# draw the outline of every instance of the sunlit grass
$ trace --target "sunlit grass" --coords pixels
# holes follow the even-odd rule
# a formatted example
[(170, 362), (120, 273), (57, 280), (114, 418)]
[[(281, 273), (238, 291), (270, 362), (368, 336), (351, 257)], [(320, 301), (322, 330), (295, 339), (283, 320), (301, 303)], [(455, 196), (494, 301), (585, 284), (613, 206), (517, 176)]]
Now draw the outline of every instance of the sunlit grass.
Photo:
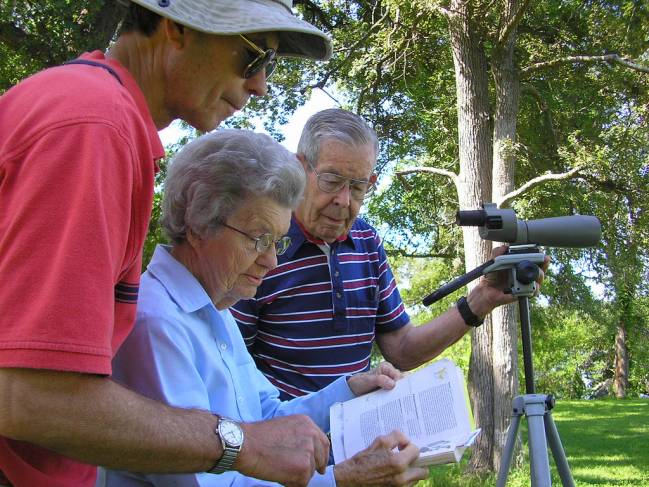
[[(620, 486), (649, 487), (649, 400), (621, 400), (573, 401), (563, 400), (557, 402), (553, 415), (577, 486), (616, 487)], [(431, 476), (428, 480), (418, 483), (418, 487), (489, 487), (495, 485), (495, 475), (479, 477), (462, 474), (467, 461), (463, 460), (463, 464), (431, 468)], [(509, 473), (507, 487), (529, 487), (530, 481), (527, 446), (525, 443), (523, 466)], [(562, 486), (561, 481), (552, 463), (552, 485)], [(524, 418), (522, 424), (523, 441), (527, 439)]]

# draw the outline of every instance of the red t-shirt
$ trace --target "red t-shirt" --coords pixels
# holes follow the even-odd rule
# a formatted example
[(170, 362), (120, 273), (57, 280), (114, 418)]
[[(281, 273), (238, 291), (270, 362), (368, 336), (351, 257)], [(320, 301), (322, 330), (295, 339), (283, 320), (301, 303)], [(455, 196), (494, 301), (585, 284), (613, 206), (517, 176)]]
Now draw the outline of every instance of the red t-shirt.
[[(143, 95), (132, 75), (116, 61), (105, 59), (100, 51), (81, 56), (110, 66), (118, 75), (122, 84), (104, 68), (77, 64), (50, 68), (21, 82), (0, 97), (0, 367), (34, 368), (110, 375), (112, 357), (133, 326), (141, 265), (141, 253), (151, 211), (156, 161), (165, 154)], [(97, 469), (31, 444), (0, 437), (0, 471), (15, 486), (93, 486)]]

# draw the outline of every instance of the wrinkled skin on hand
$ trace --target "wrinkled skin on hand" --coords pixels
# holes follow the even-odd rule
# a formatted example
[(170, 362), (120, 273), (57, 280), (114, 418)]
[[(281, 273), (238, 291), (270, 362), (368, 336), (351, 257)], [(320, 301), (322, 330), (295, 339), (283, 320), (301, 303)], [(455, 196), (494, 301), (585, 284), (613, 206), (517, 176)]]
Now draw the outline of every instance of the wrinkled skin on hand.
[(391, 363), (383, 361), (376, 367), (366, 372), (358, 373), (348, 377), (348, 385), (352, 391), (357, 396), (362, 395), (380, 388), (388, 390), (394, 388), (396, 381), (403, 377), (403, 373), (396, 369)]
[(349, 459), (335, 466), (335, 475), (337, 487), (366, 486), (378, 487), (409, 486), (413, 485), (418, 481), (428, 478), (428, 468), (410, 466), (419, 457), (419, 448), (411, 442), (405, 435), (398, 431), (394, 431), (387, 435), (378, 437), (367, 449), (360, 452)]
[(245, 437), (243, 446), (234, 467), (239, 472), (248, 476), (280, 483), (288, 487), (302, 487), (306, 486), (316, 470), (322, 474), (326, 470), (329, 454), (329, 441), (326, 436), (311, 419), (303, 415), (292, 415), (259, 422), (241, 424)]

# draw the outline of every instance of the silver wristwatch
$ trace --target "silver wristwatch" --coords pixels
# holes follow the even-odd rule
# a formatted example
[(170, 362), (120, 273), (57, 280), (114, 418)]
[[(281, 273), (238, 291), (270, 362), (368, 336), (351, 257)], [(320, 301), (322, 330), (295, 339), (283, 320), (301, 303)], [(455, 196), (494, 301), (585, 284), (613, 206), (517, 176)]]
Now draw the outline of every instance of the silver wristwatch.
[(244, 439), (244, 433), (240, 426), (236, 421), (223, 417), (219, 417), (218, 424), (215, 432), (221, 442), (223, 450), (223, 454), (214, 467), (207, 472), (210, 473), (219, 474), (231, 470), (237, 458), (242, 446)]

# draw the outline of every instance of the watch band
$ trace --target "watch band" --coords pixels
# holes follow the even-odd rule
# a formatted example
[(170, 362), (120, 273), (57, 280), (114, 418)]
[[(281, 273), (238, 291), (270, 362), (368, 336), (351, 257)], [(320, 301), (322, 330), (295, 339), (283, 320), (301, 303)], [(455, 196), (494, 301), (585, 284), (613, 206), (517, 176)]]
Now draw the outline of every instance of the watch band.
[(219, 460), (213, 468), (208, 472), (211, 473), (218, 474), (226, 472), (231, 470), (238, 455), (239, 450), (234, 449), (227, 446), (224, 446), (223, 454)]
[[(225, 417), (219, 417), (215, 432), (221, 443), (223, 451), (221, 458), (217, 462), (214, 467), (207, 471), (208, 473), (217, 474), (223, 473), (232, 470), (234, 464), (242, 447), (243, 441), (243, 433), (238, 422)], [(240, 435), (240, 440), (236, 443), (230, 443), (227, 438), (223, 436), (222, 429), (224, 425), (228, 426), (232, 432), (232, 427)]]
[(462, 296), (457, 300), (456, 305), (458, 310), (464, 321), (466, 325), (473, 327), (478, 327), (484, 323), (484, 319), (485, 318), (481, 319), (473, 313), (468, 304), (466, 296)]

